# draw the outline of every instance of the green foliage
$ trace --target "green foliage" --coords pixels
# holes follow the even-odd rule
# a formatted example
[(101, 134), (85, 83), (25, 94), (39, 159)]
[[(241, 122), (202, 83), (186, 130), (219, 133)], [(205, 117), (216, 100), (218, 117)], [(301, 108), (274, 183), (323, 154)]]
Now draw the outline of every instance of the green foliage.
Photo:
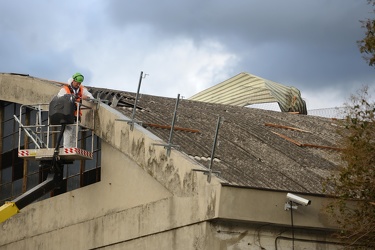
[[(375, 66), (375, 20), (373, 19), (366, 19), (368, 20), (361, 21), (362, 25), (362, 27), (366, 29), (365, 33), (365, 37), (357, 42), (361, 53), (364, 54), (364, 58), (368, 63), (371, 66)], [(368, 0), (368, 4), (374, 6), (375, 6), (375, 0)]]
[(346, 105), (346, 118), (338, 132), (342, 137), (341, 146), (343, 150), (341, 155), (342, 159), (345, 164), (339, 169), (338, 175), (332, 175), (329, 179), (329, 183), (334, 186), (334, 191), (330, 194), (338, 198), (327, 207), (329, 212), (337, 222), (341, 229), (339, 237), (350, 245), (360, 245), (368, 247), (372, 249), (375, 248), (375, 115), (375, 105), (369, 101), (370, 97), (368, 91), (368, 87), (365, 87), (356, 94), (351, 97), (351, 103)]

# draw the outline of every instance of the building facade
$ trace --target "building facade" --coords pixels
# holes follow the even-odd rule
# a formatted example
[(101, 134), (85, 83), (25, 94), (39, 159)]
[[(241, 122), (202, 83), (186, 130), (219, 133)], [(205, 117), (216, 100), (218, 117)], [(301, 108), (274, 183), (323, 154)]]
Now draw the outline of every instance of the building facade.
[[(94, 160), (80, 160), (64, 166), (64, 185), (24, 208), (19, 213), (0, 225), (0, 249), (338, 249), (342, 246), (332, 235), (337, 228), (324, 211), (324, 206), (329, 200), (318, 187), (321, 180), (330, 173), (337, 164), (333, 138), (325, 135), (335, 130), (331, 120), (219, 105), (212, 106), (192, 101), (181, 102), (181, 116), (176, 125), (173, 143), (181, 144), (167, 151), (169, 130), (162, 126), (172, 118), (175, 99), (142, 96), (137, 108), (137, 116), (143, 123), (128, 124), (135, 96), (130, 93), (116, 93), (106, 89), (90, 88), (92, 94), (110, 101), (83, 103), (91, 108), (82, 117), (82, 124), (94, 131)], [(61, 87), (60, 83), (22, 75), (0, 74), (1, 124), (1, 181), (0, 185), (1, 201), (11, 200), (43, 180), (44, 173), (37, 160), (20, 159), (17, 154), (18, 148), (32, 147), (32, 141), (18, 141), (19, 126), (12, 118), (21, 114), (30, 125), (38, 114), (30, 107), (40, 103), (48, 103)], [(227, 116), (219, 147), (210, 168), (207, 168), (211, 151), (216, 117), (230, 114), (238, 117)], [(309, 206), (298, 205), (298, 209), (288, 209), (287, 193), (293, 193), (311, 201)], [(250, 118), (249, 127), (261, 122), (256, 132), (247, 132), (241, 121), (242, 111)], [(259, 119), (254, 119), (257, 116), (285, 122), (284, 128), (267, 125)], [(287, 139), (293, 136), (316, 142), (299, 146)], [(307, 124), (321, 133), (305, 133), (306, 128), (296, 130), (296, 123), (301, 127)], [(285, 128), (287, 124), (289, 129), (284, 132), (289, 137), (280, 137), (275, 130)], [(82, 133), (80, 139), (83, 146), (90, 135)], [(41, 122), (45, 124), (48, 117), (42, 117)], [(21, 105), (27, 106), (23, 115)], [(235, 129), (244, 131), (239, 135)], [(308, 147), (308, 144), (322, 147)]]

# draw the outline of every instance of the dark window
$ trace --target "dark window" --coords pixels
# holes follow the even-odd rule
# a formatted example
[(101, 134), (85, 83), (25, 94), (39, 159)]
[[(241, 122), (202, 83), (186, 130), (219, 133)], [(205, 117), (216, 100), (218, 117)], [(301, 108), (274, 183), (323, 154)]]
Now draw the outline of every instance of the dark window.
[(100, 178), (101, 171), (100, 173), (100, 168), (95, 168), (97, 169), (94, 169), (84, 172), (83, 176), (84, 181), (83, 186), (86, 186), (94, 183), (97, 182), (98, 178), (99, 180)]

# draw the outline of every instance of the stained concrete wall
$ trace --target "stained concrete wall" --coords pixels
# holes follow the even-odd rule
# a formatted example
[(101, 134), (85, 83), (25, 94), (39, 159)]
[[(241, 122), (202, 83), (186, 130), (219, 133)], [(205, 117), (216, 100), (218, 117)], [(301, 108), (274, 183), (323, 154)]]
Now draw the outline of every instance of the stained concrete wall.
[(60, 84), (32, 77), (6, 74), (0, 73), (0, 94), (1, 100), (5, 100), (9, 102), (13, 102), (25, 104), (32, 104), (49, 103), (54, 95), (57, 94), (58, 90), (62, 87)]
[[(219, 205), (220, 209), (218, 217), (224, 219), (243, 221), (250, 221), (256, 223), (268, 222), (280, 226), (291, 226), (291, 210), (285, 210), (285, 204), (289, 201), (286, 196), (288, 192), (286, 191), (278, 191), (255, 189), (249, 189), (231, 186), (224, 186), (221, 191), (220, 203)], [(310, 228), (324, 228), (328, 230), (334, 230), (338, 227), (328, 215), (324, 208), (329, 200), (325, 197), (320, 195), (304, 194), (299, 194), (293, 193), (311, 201), (311, 205), (305, 206), (294, 204), (298, 208), (293, 210), (293, 222), (295, 227)], [(259, 214), (263, 214), (260, 218)]]
[(209, 247), (206, 249), (218, 249), (222, 250), (226, 249), (237, 250), (243, 249), (256, 250), (262, 249), (273, 250), (307, 249), (332, 250), (342, 249), (343, 245), (331, 236), (332, 232), (321, 230), (294, 228), (293, 233), (290, 226), (288, 227), (284, 227), (270, 223), (252, 223), (233, 221), (217, 220), (210, 223), (210, 230), (211, 235), (210, 244), (214, 246), (213, 248)]

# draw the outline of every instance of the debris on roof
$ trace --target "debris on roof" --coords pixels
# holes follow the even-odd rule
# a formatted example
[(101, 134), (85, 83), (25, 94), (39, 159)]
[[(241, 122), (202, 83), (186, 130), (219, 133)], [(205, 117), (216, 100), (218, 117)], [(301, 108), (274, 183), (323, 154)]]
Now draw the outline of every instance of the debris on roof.
[(280, 128), (293, 130), (297, 131), (311, 133), (308, 131), (292, 127), (280, 125), (277, 124), (265, 123), (265, 126), (275, 127)]
[(279, 133), (272, 131), (275, 134), (286, 140), (291, 142), (300, 147), (310, 147), (326, 149), (338, 150), (342, 150), (343, 149), (335, 147), (319, 145), (305, 143), (301, 143), (291, 138)]

